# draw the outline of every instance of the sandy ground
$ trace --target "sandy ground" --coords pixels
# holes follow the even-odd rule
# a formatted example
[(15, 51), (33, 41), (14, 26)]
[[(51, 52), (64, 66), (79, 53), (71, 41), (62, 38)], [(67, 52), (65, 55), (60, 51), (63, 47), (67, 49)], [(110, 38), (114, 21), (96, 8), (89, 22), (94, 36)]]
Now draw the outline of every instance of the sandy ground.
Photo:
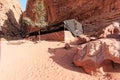
[[(72, 62), (73, 57), (75, 52), (76, 52), (76, 48), (72, 48), (68, 50), (66, 50), (63, 48), (64, 44), (65, 43), (59, 42), (41, 41), (40, 43), (34, 43), (29, 41), (23, 40), (20, 41), (21, 43), (18, 44), (19, 41), (11, 41), (9, 44), (6, 40), (1, 40), (0, 43), (1, 47), (0, 60), (0, 80), (103, 80), (99, 78), (104, 78), (102, 77), (96, 77), (85, 73), (82, 68), (74, 66), (74, 65)], [(111, 79), (104, 79), (107, 80), (120, 80), (120, 69), (117, 69), (117, 71), (111, 72), (110, 73), (112, 74), (113, 78)]]

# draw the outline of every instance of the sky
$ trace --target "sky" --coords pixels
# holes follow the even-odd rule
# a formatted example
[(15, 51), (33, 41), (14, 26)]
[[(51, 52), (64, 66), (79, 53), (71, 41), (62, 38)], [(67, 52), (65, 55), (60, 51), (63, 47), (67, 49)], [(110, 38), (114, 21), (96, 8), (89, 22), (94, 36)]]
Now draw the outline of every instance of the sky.
[(26, 7), (26, 4), (27, 0), (20, 0), (21, 6), (22, 6), (22, 10), (25, 11)]

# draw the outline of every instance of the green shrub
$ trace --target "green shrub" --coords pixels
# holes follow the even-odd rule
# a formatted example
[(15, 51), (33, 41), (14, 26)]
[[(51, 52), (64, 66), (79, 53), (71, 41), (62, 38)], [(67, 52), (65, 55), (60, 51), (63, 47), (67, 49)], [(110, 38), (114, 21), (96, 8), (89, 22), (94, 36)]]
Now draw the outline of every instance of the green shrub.
[(35, 27), (42, 28), (42, 27), (46, 28), (47, 24), (48, 25), (46, 21), (46, 15), (44, 9), (44, 2), (42, 0), (40, 1), (41, 0), (36, 0), (35, 4), (34, 5), (34, 10), (33, 10), (35, 14), (35, 21), (33, 21), (28, 17), (24, 17), (23, 20), (25, 24), (30, 25), (32, 26), (30, 27)]
[(35, 27), (35, 25), (33, 21), (29, 18), (28, 17), (24, 17), (23, 20), (25, 24), (30, 25), (33, 27)]
[(36, 19), (35, 23), (39, 24), (38, 27), (43, 27), (48, 25), (45, 18), (46, 16), (44, 9), (44, 5), (43, 1), (37, 0), (36, 1), (36, 2), (34, 6), (35, 17)]

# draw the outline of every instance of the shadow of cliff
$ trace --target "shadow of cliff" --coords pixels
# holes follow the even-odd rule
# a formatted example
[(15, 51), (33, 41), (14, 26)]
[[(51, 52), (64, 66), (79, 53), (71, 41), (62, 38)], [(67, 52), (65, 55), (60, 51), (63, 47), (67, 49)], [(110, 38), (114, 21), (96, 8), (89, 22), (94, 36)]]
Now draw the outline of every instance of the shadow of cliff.
[(7, 40), (16, 40), (21, 39), (20, 32), (20, 28), (19, 30), (20, 26), (20, 23), (16, 21), (15, 16), (12, 10), (10, 9), (7, 13), (6, 11), (7, 19), (8, 20), (5, 20), (3, 25), (2, 28), (3, 36), (1, 36)]
[(59, 65), (66, 69), (73, 71), (84, 73), (85, 73), (83, 69), (79, 67), (76, 67), (73, 62), (73, 58), (75, 54), (77, 49), (76, 48), (72, 48), (67, 50), (63, 48), (57, 48), (53, 49), (49, 48), (48, 51), (50, 54), (54, 54), (49, 58), (52, 58), (54, 62), (55, 62)]

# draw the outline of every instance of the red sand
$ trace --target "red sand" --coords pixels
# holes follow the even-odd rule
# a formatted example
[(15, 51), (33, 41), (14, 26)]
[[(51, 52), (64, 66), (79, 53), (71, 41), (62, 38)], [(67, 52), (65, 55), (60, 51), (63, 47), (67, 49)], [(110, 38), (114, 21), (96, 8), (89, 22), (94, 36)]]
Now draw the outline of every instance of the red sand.
[[(109, 80), (107, 79), (99, 79), (104, 77), (96, 77), (85, 73), (81, 68), (74, 66), (74, 64), (72, 62), (73, 57), (76, 50), (75, 48), (68, 50), (63, 49), (64, 43), (60, 42), (40, 41), (42, 42), (34, 44), (33, 42), (22, 40), (19, 42), (23, 42), (19, 44), (17, 43), (20, 41), (14, 41), (9, 43), (5, 40), (1, 40), (1, 45), (0, 68), (0, 80)], [(111, 72), (113, 79), (109, 79), (112, 80), (120, 80), (120, 69), (116, 69), (118, 70), (114, 72)]]

